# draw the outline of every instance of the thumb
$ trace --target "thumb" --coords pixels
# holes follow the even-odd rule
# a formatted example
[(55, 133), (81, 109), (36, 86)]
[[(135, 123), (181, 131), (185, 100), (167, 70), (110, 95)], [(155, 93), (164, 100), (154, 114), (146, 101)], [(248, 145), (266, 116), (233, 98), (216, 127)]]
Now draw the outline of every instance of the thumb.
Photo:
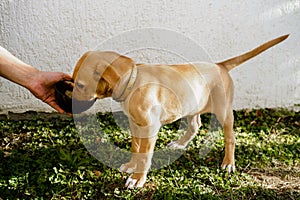
[(72, 80), (72, 76), (69, 74), (68, 74), (61, 72), (62, 80)]

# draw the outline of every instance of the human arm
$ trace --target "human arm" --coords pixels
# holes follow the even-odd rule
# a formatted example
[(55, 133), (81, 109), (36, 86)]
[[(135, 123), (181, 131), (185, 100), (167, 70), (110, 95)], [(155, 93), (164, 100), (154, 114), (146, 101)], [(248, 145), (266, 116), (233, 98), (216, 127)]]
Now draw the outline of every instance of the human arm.
[(59, 112), (64, 114), (64, 112), (58, 105), (55, 100), (55, 85), (58, 81), (65, 80), (71, 80), (71, 76), (67, 74), (60, 72), (47, 72), (41, 71), (25, 63), (14, 56), (4, 48), (0, 46), (0, 75), (5, 78), (28, 89), (33, 95), (49, 105)]

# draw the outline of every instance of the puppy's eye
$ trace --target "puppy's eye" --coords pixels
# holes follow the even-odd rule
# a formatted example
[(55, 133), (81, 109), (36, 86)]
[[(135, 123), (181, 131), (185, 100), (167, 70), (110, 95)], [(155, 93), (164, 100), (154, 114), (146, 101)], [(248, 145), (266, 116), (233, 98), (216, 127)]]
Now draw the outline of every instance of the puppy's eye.
[(76, 82), (76, 87), (80, 89), (83, 89), (84, 88), (84, 84), (80, 83), (81, 82)]

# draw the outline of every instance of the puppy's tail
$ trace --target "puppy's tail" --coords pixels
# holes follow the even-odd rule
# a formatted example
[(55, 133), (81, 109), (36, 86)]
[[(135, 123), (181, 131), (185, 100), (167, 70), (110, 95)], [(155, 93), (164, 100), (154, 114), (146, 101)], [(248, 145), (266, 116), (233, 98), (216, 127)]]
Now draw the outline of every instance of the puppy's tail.
[(250, 51), (241, 55), (229, 59), (216, 64), (220, 66), (224, 67), (229, 71), (237, 66), (250, 59), (265, 51), (266, 50), (279, 43), (286, 39), (289, 35), (290, 34), (288, 34), (269, 41)]

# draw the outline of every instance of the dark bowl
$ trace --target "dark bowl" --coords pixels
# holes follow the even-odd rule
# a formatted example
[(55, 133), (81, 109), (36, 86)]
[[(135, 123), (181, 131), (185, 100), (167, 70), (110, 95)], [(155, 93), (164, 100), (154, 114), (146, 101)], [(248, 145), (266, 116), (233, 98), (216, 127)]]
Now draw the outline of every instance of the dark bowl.
[(66, 112), (69, 113), (78, 114), (87, 110), (91, 107), (92, 107), (95, 102), (95, 100), (89, 101), (81, 101), (74, 99), (72, 99), (73, 86), (73, 82), (71, 81), (61, 81), (57, 83), (55, 87), (55, 95), (56, 101), (61, 108)]

